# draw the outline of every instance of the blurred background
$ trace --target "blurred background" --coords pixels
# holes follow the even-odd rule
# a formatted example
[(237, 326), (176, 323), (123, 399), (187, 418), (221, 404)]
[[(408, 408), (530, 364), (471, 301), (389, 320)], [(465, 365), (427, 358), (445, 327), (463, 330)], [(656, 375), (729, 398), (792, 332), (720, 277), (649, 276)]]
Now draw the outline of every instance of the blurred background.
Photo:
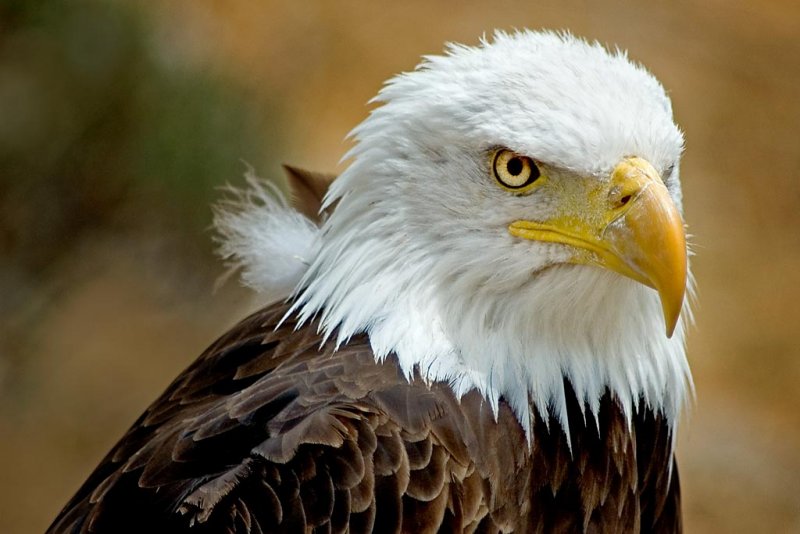
[(210, 206), (224, 184), (242, 185), (246, 164), (262, 176), (279, 181), (281, 161), (323, 171), (340, 171), (339, 159), (349, 146), (342, 138), (370, 111), (366, 102), (389, 76), (414, 67), (420, 55), (440, 52), (444, 41), (474, 42), (495, 28), (561, 28), (625, 48), (662, 80), (673, 98), (677, 121), (686, 132), (687, 148), (682, 168), (686, 215), (697, 253), (693, 264), (699, 287), (698, 322), (689, 340), (698, 401), (681, 428), (679, 452), (687, 532), (800, 532), (800, 208), (800, 2), (727, 0), (654, 2), (426, 2), (190, 0), (165, 2), (1, 0), (0, 15), (0, 533), (41, 532), (113, 443), (182, 368), (258, 302), (233, 279), (214, 292), (213, 286), (226, 269), (213, 255)]

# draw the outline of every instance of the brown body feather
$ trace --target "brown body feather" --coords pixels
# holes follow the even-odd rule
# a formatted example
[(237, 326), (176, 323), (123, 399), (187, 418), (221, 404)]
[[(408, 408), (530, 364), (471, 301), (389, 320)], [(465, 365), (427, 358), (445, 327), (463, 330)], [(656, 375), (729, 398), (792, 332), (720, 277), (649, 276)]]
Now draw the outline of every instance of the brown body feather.
[(278, 304), (249, 317), (216, 342), (152, 404), (102, 462), (59, 515), (48, 532), (235, 532), (239, 533), (282, 532), (679, 532), (681, 528), (678, 481), (672, 458), (670, 429), (664, 418), (640, 405), (630, 427), (610, 394), (602, 398), (598, 421), (582, 409), (567, 383), (571, 446), (556, 419), (534, 421), (532, 445), (508, 405), (501, 401), (497, 418), (476, 391), (458, 400), (446, 384), (404, 379), (393, 357), (376, 364), (366, 337), (355, 338), (335, 352), (331, 343), (322, 345), (314, 323), (298, 329), (291, 318), (277, 327), (287, 308)]
[(286, 174), (287, 184), (289, 189), (293, 207), (314, 223), (320, 223), (332, 210), (335, 204), (328, 207), (325, 213), (320, 211), (329, 186), (337, 176), (332, 174), (310, 171), (286, 164), (282, 166)]

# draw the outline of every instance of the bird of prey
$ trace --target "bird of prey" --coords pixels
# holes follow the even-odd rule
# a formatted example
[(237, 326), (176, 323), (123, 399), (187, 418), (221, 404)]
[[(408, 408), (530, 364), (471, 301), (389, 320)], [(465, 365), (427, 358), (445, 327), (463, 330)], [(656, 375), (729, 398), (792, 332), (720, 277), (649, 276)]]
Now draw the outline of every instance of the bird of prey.
[(692, 387), (684, 346), (691, 286), (679, 175), (683, 139), (664, 88), (648, 71), (621, 53), (564, 33), (523, 31), (497, 34), (475, 46), (449, 45), (444, 55), (426, 57), (416, 69), (390, 79), (374, 100), (379, 104), (354, 131), (349, 167), (329, 185), (323, 176), (290, 168), (298, 208), (261, 185), (223, 206), (216, 219), (224, 237), (223, 253), (244, 268), (243, 280), (276, 299), (219, 338), (138, 419), (58, 515), (49, 532), (265, 533), (270, 532), (680, 532), (679, 480), (673, 455), (677, 421)]

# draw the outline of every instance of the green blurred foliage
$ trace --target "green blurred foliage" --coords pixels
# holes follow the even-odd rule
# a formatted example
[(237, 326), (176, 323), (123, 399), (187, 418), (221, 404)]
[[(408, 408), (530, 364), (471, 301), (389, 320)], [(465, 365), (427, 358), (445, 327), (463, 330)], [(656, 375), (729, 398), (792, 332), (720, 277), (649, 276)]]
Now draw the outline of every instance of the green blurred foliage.
[(211, 245), (207, 231), (216, 187), (241, 175), (246, 162), (263, 169), (277, 140), (270, 138), (268, 124), (275, 124), (274, 114), (262, 95), (254, 98), (220, 74), (179, 61), (170, 61), (171, 53), (150, 30), (146, 16), (129, 4), (97, 1), (50, 2), (14, 0), (0, 5), (0, 292), (5, 295), (0, 311), (10, 308), (25, 286), (32, 287), (78, 245), (87, 232), (165, 231), (182, 235), (179, 241), (208, 255)]

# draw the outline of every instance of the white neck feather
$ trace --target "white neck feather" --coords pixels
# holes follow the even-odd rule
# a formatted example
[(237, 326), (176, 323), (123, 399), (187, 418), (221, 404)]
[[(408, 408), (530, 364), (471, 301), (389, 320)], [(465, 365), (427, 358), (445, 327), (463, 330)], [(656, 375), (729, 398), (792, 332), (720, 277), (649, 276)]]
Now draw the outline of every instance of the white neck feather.
[[(300, 285), (292, 312), (298, 312), (304, 322), (316, 316), (326, 337), (336, 331), (338, 345), (360, 332), (368, 333), (377, 361), (394, 352), (407, 378), (417, 370), (425, 380), (449, 382), (458, 396), (477, 388), (496, 412), (501, 398), (508, 402), (526, 431), (530, 431), (535, 409), (546, 422), (551, 412), (566, 430), (569, 426), (563, 380), (568, 378), (577, 396), (597, 419), (601, 397), (610, 390), (629, 420), (642, 399), (647, 407), (664, 414), (674, 426), (692, 384), (684, 346), (684, 333), (689, 314), (688, 307), (672, 338), (666, 338), (660, 302), (655, 291), (608, 271), (586, 266), (552, 266), (521, 283), (510, 280), (500, 291), (496, 279), (491, 285), (467, 271), (457, 272), (433, 250), (409, 250), (404, 237), (387, 231), (393, 224), (391, 217), (377, 218), (346, 212), (353, 207), (345, 196), (322, 232), (322, 247)], [(356, 221), (362, 218), (374, 221), (367, 232)], [(348, 229), (359, 228), (357, 235)]]
[[(569, 429), (563, 380), (568, 378), (577, 396), (597, 419), (600, 400), (608, 389), (615, 397), (629, 420), (642, 399), (650, 409), (663, 413), (674, 427), (692, 385), (684, 347), (685, 327), (691, 320), (688, 304), (672, 338), (666, 338), (658, 295), (652, 290), (603, 269), (581, 266), (552, 266), (521, 283), (513, 280), (488, 284), (468, 271), (458, 272), (438, 255), (442, 250), (399, 250), (408, 245), (401, 234), (386, 232), (393, 222), (388, 216), (364, 229), (360, 220), (369, 218), (365, 211), (358, 215), (346, 197), (322, 230), (281, 201), (275, 201), (261, 188), (244, 203), (219, 212), (217, 226), (227, 238), (222, 251), (244, 270), (243, 278), (248, 285), (272, 298), (287, 297), (292, 283), (297, 285), (292, 313), (298, 313), (304, 322), (316, 316), (326, 337), (336, 332), (339, 345), (360, 332), (368, 333), (377, 361), (394, 352), (407, 378), (417, 370), (428, 382), (447, 381), (459, 396), (477, 388), (496, 412), (501, 398), (508, 402), (526, 431), (530, 431), (535, 409), (546, 422), (550, 411), (565, 429)], [(293, 232), (290, 247), (280, 236), (299, 224), (303, 232)]]

